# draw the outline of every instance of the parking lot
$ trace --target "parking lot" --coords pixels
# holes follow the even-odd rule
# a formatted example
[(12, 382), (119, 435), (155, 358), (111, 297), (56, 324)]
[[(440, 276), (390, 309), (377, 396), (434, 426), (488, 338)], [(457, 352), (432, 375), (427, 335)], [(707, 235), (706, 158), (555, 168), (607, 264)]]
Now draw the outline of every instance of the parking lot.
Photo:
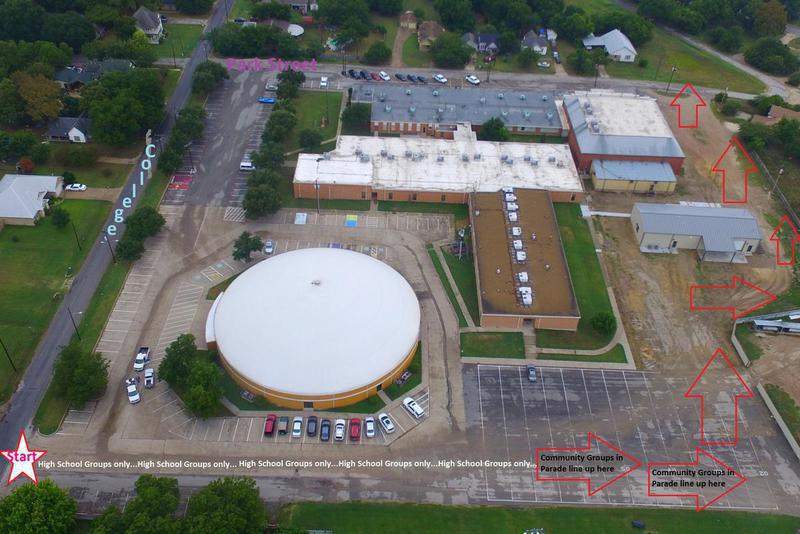
[[(673, 506), (695, 506), (692, 499), (648, 497), (646, 462), (687, 462), (693, 460), (695, 448), (699, 445), (699, 400), (682, 398), (690, 383), (686, 379), (666, 377), (651, 372), (539, 367), (537, 383), (529, 383), (524, 366), (468, 365), (463, 368), (464, 391), (470, 441), (482, 447), (489, 459), (533, 462), (536, 447), (587, 447), (587, 432), (592, 432), (642, 462), (643, 466), (590, 498), (585, 482), (536, 481), (533, 469), (520, 468), (502, 469), (484, 468), (484, 485), (473, 498), (502, 502), (585, 503), (620, 505)], [(751, 420), (767, 422), (751, 428), (749, 413), (767, 412), (760, 399), (740, 399), (740, 441), (736, 447), (703, 447), (709, 452), (747, 478), (746, 483), (716, 503), (712, 507), (769, 510), (777, 509), (776, 499), (796, 499), (800, 492), (800, 483), (787, 444), (765, 413), (760, 413)], [(725, 420), (706, 422), (727, 430)], [(725, 403), (727, 399), (717, 398), (716, 402)]]

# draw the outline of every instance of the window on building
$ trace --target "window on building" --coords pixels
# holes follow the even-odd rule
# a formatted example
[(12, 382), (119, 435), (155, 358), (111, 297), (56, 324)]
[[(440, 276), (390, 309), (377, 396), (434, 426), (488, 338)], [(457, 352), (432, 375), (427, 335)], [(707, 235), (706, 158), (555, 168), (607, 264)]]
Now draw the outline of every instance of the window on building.
[(754, 245), (748, 245), (746, 251), (747, 252), (752, 252), (753, 246)]
[(393, 194), (394, 193), (390, 192), (388, 194), (388, 199), (391, 200), (393, 199)]
[(446, 200), (446, 195), (444, 194), (442, 194), (440, 198), (440, 202), (445, 202)]
[(416, 201), (417, 199), (417, 195), (418, 194), (414, 193), (412, 195), (412, 201)]
[(361, 199), (366, 199), (366, 192), (362, 191), (361, 194)]
[(304, 408), (312, 408), (313, 410), (313, 402), (311, 401), (305, 401), (304, 404)]

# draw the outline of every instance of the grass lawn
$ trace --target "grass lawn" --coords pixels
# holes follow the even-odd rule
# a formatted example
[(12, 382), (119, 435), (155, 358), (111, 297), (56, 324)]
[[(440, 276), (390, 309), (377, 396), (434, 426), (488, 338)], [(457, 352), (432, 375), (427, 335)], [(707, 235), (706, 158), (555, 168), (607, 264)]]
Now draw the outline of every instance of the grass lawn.
[(795, 439), (800, 440), (800, 409), (793, 398), (785, 391), (777, 385), (767, 384), (765, 388), (769, 396), (786, 424), (789, 428)]
[(624, 350), (621, 344), (617, 344), (614, 348), (604, 354), (596, 356), (591, 356), (567, 354), (541, 354), (537, 355), (537, 359), (544, 360), (572, 361), (585, 362), (621, 363), (626, 363), (626, 359)]
[(249, 18), (251, 9), (253, 4), (252, 0), (233, 0), (233, 4), (230, 10), (229, 20), (232, 20), (236, 18)]
[(570, 203), (555, 203), (554, 208), (574, 289), (578, 303), (581, 318), (576, 332), (569, 332), (549, 330), (537, 330), (537, 345), (541, 347), (556, 348), (594, 349), (603, 347), (614, 335), (606, 336), (596, 333), (590, 324), (593, 317), (600, 312), (613, 313), (601, 269), (587, 222), (581, 216), (579, 204)]
[(415, 355), (408, 369), (412, 374), (410, 378), (401, 386), (393, 384), (384, 390), (387, 395), (393, 400), (405, 394), (421, 383), (422, 375), (422, 363), (421, 342), (418, 343)]
[(425, 15), (424, 20), (433, 20), (439, 22), (440, 20), (438, 11), (434, 9), (432, 1), (428, 0), (403, 0), (403, 11), (421, 9)]
[[(342, 93), (335, 91), (300, 91), (298, 97), (292, 100), (297, 113), (298, 122), (286, 140), (285, 146), (287, 151), (295, 150), (300, 148), (298, 138), (299, 132), (307, 128), (320, 132), (324, 141), (335, 137), (338, 125), (340, 108), (342, 99)], [(324, 128), (320, 128), (320, 122), (326, 113), (326, 93), (327, 97), (328, 116), (329, 122)]]
[[(540, 56), (530, 67), (526, 68), (521, 67), (518, 63), (516, 54), (512, 55), (498, 55), (492, 67), (492, 72), (511, 72), (541, 74), (555, 74), (555, 67), (549, 47), (547, 56)], [(476, 69), (482, 72), (479, 78), (483, 79), (487, 76), (488, 65), (483, 59), (481, 54), (475, 53), (475, 59)], [(546, 68), (541, 68), (537, 66), (537, 62), (543, 60), (547, 61), (551, 64)]]
[[(653, 30), (653, 37), (649, 42), (637, 47), (638, 54), (637, 63), (627, 64), (612, 62), (605, 67), (611, 77), (630, 79), (657, 80), (665, 83), (669, 81), (672, 64), (679, 68), (673, 79), (672, 85), (677, 91), (687, 80), (696, 86), (704, 86), (758, 94), (766, 88), (761, 81), (711, 54), (694, 46), (683, 40), (668, 33), (657, 27)], [(639, 58), (645, 58), (650, 62), (646, 68), (638, 67)]]
[(378, 201), (378, 211), (421, 213), (427, 213), (450, 214), (454, 215), (456, 228), (458, 228), (466, 225), (468, 221), (468, 206), (465, 204), (446, 204), (423, 202), (385, 201)]
[(163, 81), (162, 88), (164, 92), (165, 102), (168, 102), (177, 85), (182, 71), (179, 69), (166, 69), (166, 75)]
[(476, 279), (473, 258), (471, 255), (466, 255), (461, 259), (447, 251), (445, 247), (442, 247), (441, 251), (452, 276), (457, 286), (463, 300), (476, 326), (480, 324)]
[(172, 58), (174, 53), (175, 58), (185, 58), (190, 56), (200, 40), (203, 30), (202, 25), (192, 24), (165, 24), (166, 36), (160, 44), (153, 46), (158, 58)]
[(742, 347), (750, 360), (753, 361), (757, 360), (764, 354), (758, 342), (758, 339), (749, 324), (744, 323), (736, 326), (736, 336)]
[(287, 409), (275, 405), (262, 397), (256, 396), (253, 402), (250, 402), (241, 396), (242, 389), (227, 372), (215, 357), (214, 362), (218, 367), (222, 373), (222, 386), (224, 393), (224, 397), (241, 410), (246, 411), (264, 411), (268, 410), (272, 411), (285, 410)]
[(230, 285), (241, 273), (239, 273), (213, 286), (208, 290), (206, 298), (208, 300), (215, 300), (219, 294), (225, 291)]
[(65, 282), (68, 269), (74, 275), (79, 269), (110, 211), (112, 204), (102, 201), (80, 200), (66, 200), (60, 204), (69, 212), (83, 247), (79, 250), (71, 226), (61, 229), (56, 228), (48, 217), (38, 226), (6, 226), (0, 234), (0, 335), (13, 359), (19, 372), (14, 374), (6, 358), (0, 358), (0, 402), (9, 398), (33, 354), (41, 336), (48, 326), (66, 290)]
[(402, 55), (403, 63), (408, 67), (414, 68), (417, 67), (429, 67), (431, 63), (431, 58), (430, 53), (420, 50), (418, 40), (417, 34), (413, 33), (405, 42), (402, 49)]
[(467, 322), (456, 299), (455, 294), (448, 280), (443, 267), (431, 244), (427, 244), (426, 248), (445, 291), (452, 305), (457, 317), (459, 325), (462, 328), (468, 326)]
[(386, 29), (386, 35), (375, 32), (372, 32), (358, 44), (358, 52), (363, 55), (374, 42), (382, 42), (391, 50), (397, 33), (399, 28), (399, 16), (390, 17), (373, 14), (370, 18), (371, 25), (383, 25)]
[[(36, 167), (35, 173), (45, 175), (60, 175), (67, 171), (73, 172), (77, 182), (82, 183), (90, 187), (96, 187), (107, 188), (120, 187), (124, 184), (127, 177), (133, 168), (133, 165), (125, 165), (101, 163), (99, 162), (88, 168), (70, 167), (54, 162), (52, 162)], [(0, 173), (16, 173), (13, 165), (0, 165)]]
[(292, 527), (300, 531), (316, 529), (352, 534), (365, 533), (398, 534), (411, 532), (476, 534), (489, 532), (502, 533), (520, 533), (532, 527), (542, 528), (549, 533), (573, 533), (614, 534), (633, 531), (630, 524), (634, 520), (641, 520), (647, 524), (646, 532), (664, 534), (695, 532), (714, 534), (769, 532), (790, 534), (800, 527), (800, 518), (786, 515), (725, 511), (705, 511), (699, 514), (692, 509), (606, 508), (533, 507), (456, 506), (353, 502), (339, 503), (320, 503), (304, 502), (284, 506), (279, 513), (278, 522), (282, 528)]
[(372, 414), (384, 409), (385, 404), (381, 398), (374, 394), (373, 396), (354, 404), (338, 408), (329, 408), (322, 410), (317, 410), (321, 412), (332, 412), (336, 413), (340, 412), (347, 413), (355, 413)]
[(461, 357), (487, 357), (516, 358), (525, 359), (525, 354), (523, 336), (521, 332), (462, 332), (460, 335)]

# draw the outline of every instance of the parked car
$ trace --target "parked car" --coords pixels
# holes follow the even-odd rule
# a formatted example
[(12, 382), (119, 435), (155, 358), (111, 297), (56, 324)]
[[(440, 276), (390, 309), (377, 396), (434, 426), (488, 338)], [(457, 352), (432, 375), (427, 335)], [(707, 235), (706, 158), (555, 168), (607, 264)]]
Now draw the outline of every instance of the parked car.
[(364, 419), (364, 433), (367, 438), (373, 438), (375, 435), (375, 422), (374, 417), (370, 416)]
[(256, 168), (254, 164), (251, 161), (247, 160), (242, 160), (240, 163), (239, 170), (242, 171), (247, 172), (254, 171)]
[(413, 83), (417, 83), (417, 77), (413, 74), (408, 74), (407, 77), (408, 81), (412, 82)]
[(381, 425), (386, 433), (389, 434), (393, 433), (395, 431), (395, 427), (390, 417), (385, 413), (380, 413), (378, 416), (378, 420), (380, 421)]
[(274, 253), (274, 242), (271, 240), (267, 240), (264, 245), (263, 250), (265, 254), (269, 255)]
[(371, 78), (376, 81), (380, 81), (381, 79), (378, 73), (375, 72), (371, 72), (370, 75)]
[(269, 414), (266, 419), (265, 424), (264, 430), (264, 434), (269, 436), (273, 435), (276, 426), (277, 418), (276, 414)]
[(293, 420), (292, 427), (292, 438), (298, 438), (302, 436), (302, 428), (303, 418), (300, 416), (295, 416)]
[(390, 81), (391, 78), (390, 77), (385, 71), (381, 71), (378, 73), (381, 80), (386, 81)]
[(549, 68), (551, 65), (549, 61), (540, 61), (538, 62), (537, 63), (537, 67), (542, 68)]
[(334, 427), (334, 437), (335, 441), (343, 441), (345, 436), (345, 429), (346, 423), (344, 419), (336, 419)]
[(328, 77), (323, 76), (320, 80), (320, 88), (327, 88), (328, 84)]
[(424, 411), (416, 402), (412, 397), (406, 397), (403, 401), (403, 405), (407, 410), (414, 418), (418, 419), (424, 416)]
[(82, 192), (86, 190), (87, 186), (84, 184), (77, 183), (73, 183), (66, 186), (65, 189), (67, 191), (78, 192)]
[(129, 403), (134, 404), (138, 403), (140, 400), (140, 396), (136, 384), (135, 380), (131, 379), (126, 380), (127, 386), (127, 394)]
[(312, 437), (316, 436), (318, 419), (317, 416), (312, 416), (308, 417), (306, 429), (307, 435)]
[(350, 420), (350, 424), (349, 433), (351, 441), (359, 441), (361, 432), (361, 420), (358, 418), (354, 418)]
[(447, 79), (446, 77), (440, 74), (437, 74), (433, 76), (433, 80), (439, 83), (446, 84), (448, 80)]
[(354, 69), (348, 69), (347, 74), (352, 78), (357, 79), (359, 76)]
[(396, 73), (395, 76), (398, 80), (403, 81), (407, 81), (407, 76), (402, 73)]
[(418, 82), (425, 84), (427, 83), (427, 79), (423, 76), (421, 75), (417, 75), (416, 77)]
[(243, 24), (246, 20), (243, 18), (235, 18), (234, 21), (234, 23), (239, 24)]
[(276, 84), (274, 84), (268, 83), (267, 85), (266, 83), (265, 90), (268, 91), (273, 92), (277, 91), (278, 87)]
[(278, 433), (279, 435), (286, 434), (288, 430), (289, 421), (289, 417), (287, 416), (282, 416), (279, 418), (278, 425)]
[(135, 358), (133, 368), (135, 371), (140, 372), (144, 369), (146, 363), (150, 361), (150, 351), (149, 347), (140, 347)]
[(152, 368), (146, 368), (144, 371), (144, 387), (148, 389), (153, 388), (155, 383), (155, 370)]
[(364, 70), (360, 70), (359, 73), (360, 77), (364, 80), (369, 80), (370, 78), (370, 76), (368, 72)]
[(331, 422), (327, 419), (323, 419), (320, 424), (320, 440), (326, 442), (330, 441)]
[(561, 62), (560, 53), (556, 51), (554, 51), (553, 54), (553, 58), (555, 62), (555, 63), (560, 64)]
[(480, 83), (480, 79), (479, 79), (474, 75), (470, 74), (470, 75), (465, 76), (465, 80), (469, 83), (473, 85), (479, 85)]
[(260, 97), (258, 100), (259, 103), (266, 104), (274, 104), (276, 103), (276, 99), (272, 97)]
[(530, 383), (534, 383), (537, 381), (537, 377), (536, 368), (532, 365), (528, 365), (527, 367), (527, 371), (528, 379)]

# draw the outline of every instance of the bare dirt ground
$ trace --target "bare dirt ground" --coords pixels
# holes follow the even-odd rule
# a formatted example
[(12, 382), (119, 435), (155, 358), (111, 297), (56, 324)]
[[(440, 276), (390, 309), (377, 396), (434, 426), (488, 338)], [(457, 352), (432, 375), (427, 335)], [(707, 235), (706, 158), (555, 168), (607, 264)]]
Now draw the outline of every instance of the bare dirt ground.
[(390, 66), (393, 67), (403, 67), (405, 66), (402, 55), (403, 47), (405, 42), (414, 32), (407, 28), (399, 27), (392, 48), (392, 56)]
[(796, 370), (800, 364), (800, 338), (793, 336), (760, 334), (758, 341), (763, 350), (764, 354), (753, 366), (763, 382), (779, 385), (795, 399), (800, 399), (800, 383), (796, 378)]
[[(603, 236), (603, 250), (635, 357), (641, 363), (669, 369), (702, 367), (718, 346), (730, 354), (735, 353), (729, 343), (731, 324), (730, 311), (689, 311), (689, 286), (694, 285), (729, 285), (734, 274), (775, 294), (783, 293), (789, 286), (792, 277), (788, 268), (776, 268), (774, 245), (767, 240), (773, 229), (764, 221), (763, 212), (770, 209), (765, 190), (751, 182), (748, 191), (748, 204), (736, 206), (748, 208), (758, 217), (765, 240), (757, 254), (748, 258), (749, 264), (735, 265), (699, 262), (694, 251), (684, 251), (677, 255), (642, 254), (638, 249), (629, 220), (605, 218), (599, 219), (598, 226)], [(675, 194), (657, 197), (627, 194), (591, 193), (594, 210), (629, 212), (634, 202), (651, 202), (674, 203), (682, 200), (721, 202), (720, 176), (710, 170), (729, 142), (731, 134), (707, 107), (700, 110), (700, 129), (678, 129), (676, 110), (669, 107), (670, 97), (659, 97), (659, 104), (686, 155), (684, 171)], [(739, 305), (755, 304), (754, 297), (742, 290), (733, 292), (729, 297)], [(732, 155), (729, 164), (729, 178), (743, 172), (738, 158)], [(743, 189), (740, 183), (728, 189), (729, 194), (743, 195)]]

